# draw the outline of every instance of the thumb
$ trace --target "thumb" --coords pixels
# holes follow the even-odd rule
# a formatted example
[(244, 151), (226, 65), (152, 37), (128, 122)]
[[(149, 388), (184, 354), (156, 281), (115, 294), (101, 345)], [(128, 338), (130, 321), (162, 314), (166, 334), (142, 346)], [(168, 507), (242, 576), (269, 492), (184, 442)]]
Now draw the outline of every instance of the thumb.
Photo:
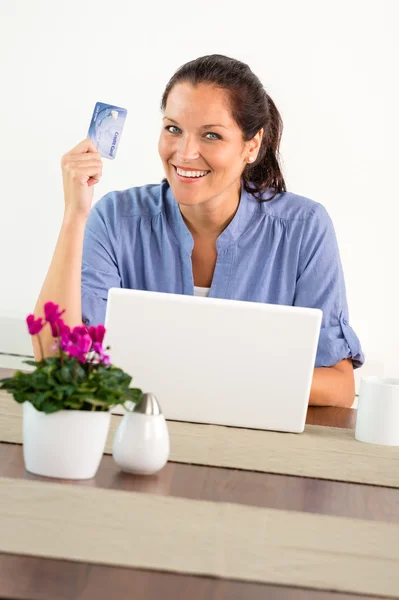
[(69, 152), (69, 154), (80, 154), (88, 152), (97, 152), (97, 149), (93, 142), (90, 138), (86, 138), (86, 139), (82, 141)]

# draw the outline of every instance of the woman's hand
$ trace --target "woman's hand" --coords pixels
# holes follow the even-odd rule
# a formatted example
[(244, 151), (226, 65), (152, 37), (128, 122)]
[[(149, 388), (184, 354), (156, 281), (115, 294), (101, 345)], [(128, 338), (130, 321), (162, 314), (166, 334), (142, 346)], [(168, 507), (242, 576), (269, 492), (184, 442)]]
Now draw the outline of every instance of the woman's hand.
[(102, 173), (102, 162), (101, 157), (91, 139), (87, 138), (63, 156), (61, 162), (64, 192), (65, 210), (65, 215), (69, 217), (80, 217), (87, 218), (91, 208), (93, 196), (93, 186), (100, 180)]

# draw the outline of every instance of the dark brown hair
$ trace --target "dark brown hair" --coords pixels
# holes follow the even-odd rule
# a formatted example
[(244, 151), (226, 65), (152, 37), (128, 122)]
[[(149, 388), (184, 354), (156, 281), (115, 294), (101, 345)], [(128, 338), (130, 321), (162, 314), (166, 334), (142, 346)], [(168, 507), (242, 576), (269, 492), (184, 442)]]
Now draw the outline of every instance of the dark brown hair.
[(271, 200), (279, 193), (287, 190), (279, 162), (279, 149), (283, 126), (281, 117), (273, 101), (267, 93), (259, 79), (251, 70), (248, 65), (232, 58), (217, 54), (213, 54), (198, 58), (185, 64), (178, 69), (168, 83), (163, 94), (161, 104), (161, 111), (165, 110), (169, 93), (176, 84), (183, 83), (189, 83), (194, 86), (201, 83), (213, 85), (226, 91), (231, 108), (232, 115), (242, 132), (244, 142), (250, 141), (263, 127), (264, 131), (261, 145), (256, 161), (246, 166), (243, 172), (242, 177), (245, 190), (253, 195), (260, 201), (262, 193), (269, 189), (273, 192), (271, 197), (262, 200)]

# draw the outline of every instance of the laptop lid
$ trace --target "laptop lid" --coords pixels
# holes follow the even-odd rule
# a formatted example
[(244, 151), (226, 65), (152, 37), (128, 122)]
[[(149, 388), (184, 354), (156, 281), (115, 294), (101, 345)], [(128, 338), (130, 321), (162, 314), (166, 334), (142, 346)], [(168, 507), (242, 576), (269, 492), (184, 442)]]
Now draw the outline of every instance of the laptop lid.
[(131, 384), (156, 395), (166, 419), (293, 432), (302, 432), (304, 427), (323, 311), (315, 309), (133, 290), (113, 288), (109, 290), (105, 324), (107, 330), (105, 344), (111, 346), (110, 353), (112, 363), (128, 372), (134, 378)]

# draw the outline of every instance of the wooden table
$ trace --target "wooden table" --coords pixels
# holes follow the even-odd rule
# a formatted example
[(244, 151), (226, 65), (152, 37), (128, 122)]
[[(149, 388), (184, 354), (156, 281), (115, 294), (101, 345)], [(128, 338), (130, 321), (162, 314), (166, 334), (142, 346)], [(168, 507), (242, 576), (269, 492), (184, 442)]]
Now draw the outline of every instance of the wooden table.
[[(111, 456), (104, 456), (95, 479), (81, 482), (59, 481), (64, 485), (82, 485), (158, 494), (276, 508), (392, 522), (399, 522), (399, 490), (380, 487), (296, 477), (173, 463), (169, 463), (157, 476), (139, 477), (121, 473)], [(137, 600), (259, 600), (263, 599), (282, 600), (355, 600), (358, 596), (212, 578), (105, 566), (86, 563), (0, 554), (0, 598), (27, 600), (121, 600), (127, 598)], [(0, 443), (0, 476), (27, 479), (44, 479), (25, 472), (21, 445)], [(347, 409), (313, 407), (308, 410), (307, 423), (354, 428), (356, 411)], [(9, 374), (0, 369), (0, 378)]]

